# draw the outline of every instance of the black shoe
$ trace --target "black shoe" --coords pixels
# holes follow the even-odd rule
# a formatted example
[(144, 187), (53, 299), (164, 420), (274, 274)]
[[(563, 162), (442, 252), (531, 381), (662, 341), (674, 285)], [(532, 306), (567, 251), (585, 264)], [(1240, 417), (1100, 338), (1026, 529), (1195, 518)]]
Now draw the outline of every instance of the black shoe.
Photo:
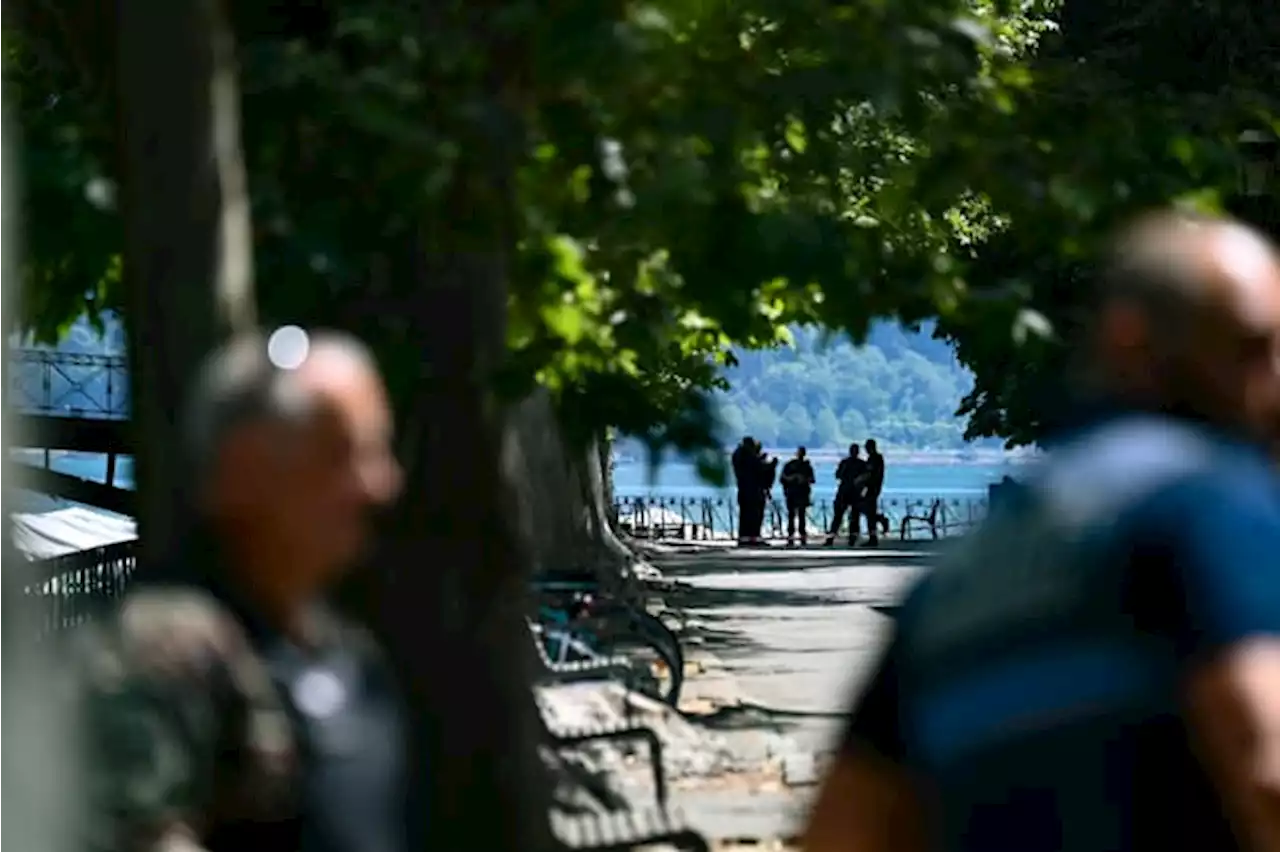
[(824, 542), (824, 546), (829, 547), (835, 546), (834, 545), (835, 540), (833, 536), (828, 536)]
[(879, 546), (879, 542), (877, 537), (873, 537), (868, 540), (868, 546), (874, 548)]

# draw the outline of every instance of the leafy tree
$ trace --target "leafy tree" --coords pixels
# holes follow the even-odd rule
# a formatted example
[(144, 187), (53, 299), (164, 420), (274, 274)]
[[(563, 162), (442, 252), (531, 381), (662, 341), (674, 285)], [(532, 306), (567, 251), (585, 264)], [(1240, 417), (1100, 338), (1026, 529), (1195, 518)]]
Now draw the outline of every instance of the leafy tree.
[[(970, 436), (1001, 436), (1014, 445), (1037, 441), (1058, 418), (1064, 401), (1065, 344), (1073, 338), (1082, 317), (1080, 298), (1090, 281), (1088, 254), (1116, 221), (1138, 210), (1179, 198), (1194, 206), (1228, 210), (1280, 235), (1280, 205), (1274, 183), (1267, 198), (1250, 199), (1238, 197), (1239, 135), (1243, 130), (1280, 131), (1273, 45), (1280, 39), (1280, 12), (1273, 5), (1227, 0), (1196, 4), (1194, 13), (1166, 0), (1135, 3), (1066, 3), (1060, 33), (1047, 42), (1029, 71), (1031, 78), (1002, 124), (1023, 127), (1024, 143), (1006, 146), (1008, 131), (990, 126), (986, 135), (958, 139), (970, 153), (982, 148), (992, 156), (988, 170), (1017, 180), (982, 180), (1005, 223), (1003, 232), (979, 247), (968, 277), (984, 298), (970, 301), (940, 325), (941, 335), (955, 342), (960, 359), (975, 372), (975, 385), (962, 407)], [(1027, 323), (1028, 310), (1048, 321)], [(1078, 129), (1074, 135), (1061, 135), (1063, 125)], [(1026, 333), (1044, 327), (1050, 334)]]
[(848, 409), (842, 415), (840, 421), (841, 431), (845, 438), (846, 442), (863, 441), (869, 436), (870, 430), (866, 419), (858, 409)]
[[(239, 2), (232, 10), (240, 39), (246, 162), (253, 203), (258, 306), (264, 319), (344, 326), (374, 342), (387, 369), (405, 440), (409, 495), (390, 538), (386, 570), (380, 612), (415, 706), (416, 839), (444, 850), (456, 846), (459, 817), (499, 806), (510, 819), (467, 825), (469, 845), (497, 850), (541, 845), (536, 805), (543, 790), (498, 763), (527, 756), (528, 691), (512, 644), (526, 559), (511, 531), (501, 468), (505, 406), (544, 387), (569, 441), (584, 446), (607, 425), (716, 458), (708, 391), (718, 388), (730, 345), (770, 345), (786, 320), (819, 323), (864, 336), (873, 317), (896, 315), (910, 321), (956, 310), (964, 294), (961, 249), (991, 228), (990, 211), (1028, 188), (1022, 173), (1001, 173), (999, 157), (1023, 144), (1025, 128), (1004, 117), (1025, 86), (1024, 53), (1043, 29), (1042, 4), (1028, 3), (1007, 14), (984, 0), (933, 0), (904, 4), (755, 0), (734, 4), (585, 4), (558, 8), (517, 0), (417, 5), (366, 0), (292, 7)], [(115, 159), (110, 103), (99, 81), (115, 79), (113, 51), (98, 50), (100, 4), (78, 1), (19, 9), (21, 62), (5, 62), (32, 155), (23, 319), (49, 338), (82, 311), (120, 305), (118, 217), (87, 189), (131, 179)], [(847, 395), (873, 422), (898, 423), (892, 399), (863, 380)], [(746, 427), (768, 442), (781, 430), (777, 412), (760, 405), (743, 409)], [(1082, 213), (1054, 195), (1051, 225)], [(527, 431), (544, 418), (514, 418)], [(550, 507), (567, 495), (536, 494)], [(842, 376), (862, 366), (846, 355)], [(438, 692), (465, 681), (463, 694)]]
[(831, 408), (822, 408), (815, 419), (814, 426), (814, 436), (818, 445), (826, 447), (837, 447), (847, 443), (844, 437), (839, 420)]
[[(567, 21), (512, 3), (492, 33), (446, 6), (425, 34), (411, 11), (380, 2), (283, 14), (237, 5), (247, 95), (245, 107), (266, 317), (334, 321), (374, 328), (393, 365), (403, 362), (406, 387), (417, 375), (403, 329), (380, 316), (400, 281), (414, 280), (387, 254), (410, 209), (441, 211), (426, 230), (437, 240), (460, 238), (450, 175), (491, 142), (495, 115), (523, 135), (514, 155), (514, 208), (504, 213), (521, 254), (512, 270), (511, 377), (517, 388), (536, 377), (556, 390), (567, 420), (581, 420), (584, 434), (604, 421), (680, 443), (701, 441), (675, 416), (715, 380), (705, 364), (730, 342), (770, 341), (778, 316), (791, 313), (864, 333), (869, 317), (898, 310), (923, 316), (952, 285), (935, 256), (956, 234), (952, 207), (969, 203), (914, 179), (950, 108), (994, 109), (1015, 76), (1019, 51), (1037, 37), (1041, 9), (1033, 4), (1001, 18), (989, 4), (939, 0), (891, 17), (811, 2), (805, 12), (764, 2), (728, 10), (675, 5), (599, 10)], [(539, 85), (512, 84), (521, 95), (485, 117), (477, 69), (443, 57), (467, 56), (483, 37), (511, 45), (557, 44), (556, 51), (512, 51), (486, 73)], [(61, 82), (93, 75), (91, 66), (34, 80), (57, 92), (86, 140), (107, 136), (93, 96)], [(85, 280), (103, 281), (96, 305), (112, 302), (107, 253), (98, 274), (65, 275), (43, 250), (30, 266), (51, 277), (40, 291), (82, 294)], [(109, 150), (85, 143), (72, 154), (110, 176)], [(67, 199), (82, 199), (81, 168), (60, 178)], [(904, 290), (903, 280), (934, 281), (944, 290)], [(61, 219), (79, 221), (91, 210), (72, 203)], [(36, 147), (57, 148), (53, 127)], [(40, 217), (39, 233), (53, 231), (51, 218)], [(34, 98), (23, 118), (44, 109)], [(897, 187), (913, 187), (908, 203)]]
[(722, 429), (721, 438), (725, 441), (730, 443), (735, 441), (747, 432), (747, 428), (743, 410), (735, 404), (728, 404), (720, 407), (717, 410)]
[(776, 445), (782, 428), (782, 423), (777, 413), (765, 404), (754, 404), (744, 410), (745, 427), (744, 432), (767, 446)]
[(813, 433), (813, 423), (806, 410), (797, 403), (791, 403), (782, 414), (779, 441), (788, 446), (794, 446), (808, 444)]
[[(875, 342), (856, 348), (838, 337), (826, 339), (801, 326), (787, 329), (793, 345), (765, 350), (736, 352), (737, 365), (724, 372), (730, 387), (717, 393), (722, 408), (767, 407), (782, 419), (777, 439), (787, 446), (816, 440), (816, 446), (840, 447), (847, 437), (883, 436), (890, 420), (915, 425), (911, 430), (898, 429), (898, 442), (918, 449), (952, 449), (963, 442), (955, 413), (972, 380), (947, 345), (939, 347), (930, 335), (932, 328), (911, 334), (886, 324), (875, 324), (870, 337), (890, 346), (895, 354), (889, 358)], [(840, 416), (853, 409), (861, 419), (854, 434), (840, 428)], [(821, 412), (830, 414), (825, 430), (820, 426)], [(922, 348), (930, 353), (930, 359), (919, 353)]]

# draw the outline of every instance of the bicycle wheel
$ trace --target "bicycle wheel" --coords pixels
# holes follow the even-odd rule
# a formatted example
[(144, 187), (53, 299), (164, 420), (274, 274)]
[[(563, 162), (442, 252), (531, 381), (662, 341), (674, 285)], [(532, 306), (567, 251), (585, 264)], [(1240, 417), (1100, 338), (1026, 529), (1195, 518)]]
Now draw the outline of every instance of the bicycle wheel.
[(678, 638), (662, 621), (647, 612), (630, 607), (619, 606), (606, 613), (598, 613), (593, 629), (600, 647), (609, 649), (609, 653), (635, 658), (644, 663), (651, 675), (651, 683), (641, 685), (639, 691), (673, 707), (678, 704), (684, 677), (684, 657)]
[(666, 672), (666, 678), (659, 683), (663, 693), (659, 699), (673, 707), (678, 705), (684, 677), (685, 663), (682, 647), (676, 634), (660, 619), (646, 612), (636, 614), (634, 625), (658, 655)]

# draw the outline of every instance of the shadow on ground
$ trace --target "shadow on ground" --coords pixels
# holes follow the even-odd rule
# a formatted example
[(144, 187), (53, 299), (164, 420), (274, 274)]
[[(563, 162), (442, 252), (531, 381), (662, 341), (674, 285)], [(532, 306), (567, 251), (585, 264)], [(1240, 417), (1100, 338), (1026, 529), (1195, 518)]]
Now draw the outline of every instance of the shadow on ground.
[(941, 542), (928, 542), (928, 546), (905, 546), (927, 543), (895, 543), (876, 549), (827, 549), (791, 550), (782, 548), (736, 549), (717, 548), (687, 552), (648, 554), (648, 559), (668, 577), (675, 578), (728, 573), (778, 573), (844, 567), (855, 567), (860, 564), (874, 564), (881, 567), (918, 566), (925, 560), (935, 557), (945, 545)]
[(707, 587), (685, 586), (667, 594), (666, 599), (669, 606), (689, 611), (735, 607), (793, 607), (824, 606), (849, 602), (832, 592), (813, 592), (783, 589)]
[(838, 722), (848, 719), (849, 713), (813, 713), (782, 710), (749, 703), (720, 706), (713, 711), (705, 714), (686, 714), (687, 718), (706, 728), (717, 731), (758, 730), (762, 729), (783, 732), (793, 728), (804, 720), (822, 719)]
[(753, 652), (766, 650), (767, 646), (755, 639), (751, 638), (745, 633), (740, 630), (727, 630), (704, 626), (696, 632), (700, 641), (698, 646), (703, 650), (719, 655), (726, 655), (736, 652)]

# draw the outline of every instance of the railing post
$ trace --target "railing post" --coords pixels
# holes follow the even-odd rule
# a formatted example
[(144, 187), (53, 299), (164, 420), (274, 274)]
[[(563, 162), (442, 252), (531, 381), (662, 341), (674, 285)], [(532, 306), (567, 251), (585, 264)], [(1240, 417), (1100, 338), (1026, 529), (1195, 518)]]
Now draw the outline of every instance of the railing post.
[(52, 407), (52, 397), (51, 382), (53, 366), (51, 361), (46, 359), (41, 361), (41, 380), (43, 399), (43, 405), (39, 407), (47, 410)]

